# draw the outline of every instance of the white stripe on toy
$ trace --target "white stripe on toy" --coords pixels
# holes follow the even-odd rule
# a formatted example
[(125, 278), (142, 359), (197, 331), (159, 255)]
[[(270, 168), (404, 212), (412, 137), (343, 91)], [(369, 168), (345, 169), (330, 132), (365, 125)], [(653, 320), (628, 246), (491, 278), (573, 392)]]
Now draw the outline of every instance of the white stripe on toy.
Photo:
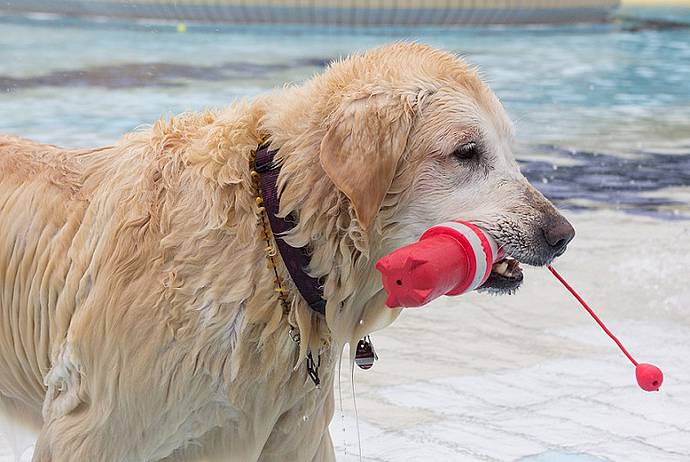
[(450, 228), (464, 236), (471, 245), (476, 265), (476, 270), (471, 283), (463, 293), (472, 291), (479, 287), (488, 277), (491, 271), (495, 256), (497, 255), (497, 245), (495, 241), (485, 233), (475, 226), (460, 222), (447, 222), (436, 226)]

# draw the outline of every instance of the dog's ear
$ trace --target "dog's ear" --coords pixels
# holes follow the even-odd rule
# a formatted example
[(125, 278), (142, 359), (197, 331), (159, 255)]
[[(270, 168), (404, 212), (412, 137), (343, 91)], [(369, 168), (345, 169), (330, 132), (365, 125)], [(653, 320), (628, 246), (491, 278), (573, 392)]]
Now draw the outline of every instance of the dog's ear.
[(325, 172), (339, 190), (347, 196), (352, 203), (358, 220), (363, 229), (369, 228), (378, 212), (395, 175), (397, 165), (406, 147), (412, 119), (410, 107), (401, 100), (396, 101), (388, 96), (381, 94), (350, 100), (342, 104), (330, 120), (330, 125), (320, 147), (320, 162)]

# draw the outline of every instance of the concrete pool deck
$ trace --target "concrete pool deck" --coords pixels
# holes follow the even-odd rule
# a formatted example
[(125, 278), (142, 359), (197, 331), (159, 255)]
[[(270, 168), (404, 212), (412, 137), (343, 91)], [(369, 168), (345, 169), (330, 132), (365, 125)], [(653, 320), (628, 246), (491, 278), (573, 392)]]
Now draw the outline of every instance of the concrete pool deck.
[(622, 0), (621, 2), (622, 6), (644, 6), (661, 7), (686, 6), (690, 6), (690, 0)]

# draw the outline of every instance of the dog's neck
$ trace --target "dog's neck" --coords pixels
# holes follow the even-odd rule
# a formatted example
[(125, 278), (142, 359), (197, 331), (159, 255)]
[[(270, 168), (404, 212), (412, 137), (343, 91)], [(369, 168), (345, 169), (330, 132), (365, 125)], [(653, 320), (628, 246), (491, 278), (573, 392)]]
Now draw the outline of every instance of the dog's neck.
[[(321, 167), (319, 160), (319, 151), (324, 132), (317, 114), (309, 114), (308, 109), (313, 104), (300, 88), (282, 92), (264, 101), (266, 110), (258, 131), (270, 140), (271, 148), (278, 150), (277, 159), (282, 165), (277, 185), (280, 201), (280, 216), (293, 215), (297, 223), (285, 236), (285, 242), (296, 248), (309, 246), (312, 252), (308, 273), (324, 280), (324, 297), (326, 301), (326, 332), (320, 332), (319, 336), (332, 337), (341, 348), (347, 343), (354, 346), (362, 336), (391, 324), (398, 315), (398, 310), (390, 310), (384, 306), (385, 297), (378, 274), (374, 268), (375, 262), (389, 250), (382, 245), (383, 230), (377, 223), (365, 232), (358, 224), (352, 207), (346, 196), (336, 189)], [(280, 107), (302, 107), (301, 117), (280, 112)], [(299, 104), (277, 104), (286, 98), (299, 99)], [(296, 304), (306, 305), (303, 299)]]

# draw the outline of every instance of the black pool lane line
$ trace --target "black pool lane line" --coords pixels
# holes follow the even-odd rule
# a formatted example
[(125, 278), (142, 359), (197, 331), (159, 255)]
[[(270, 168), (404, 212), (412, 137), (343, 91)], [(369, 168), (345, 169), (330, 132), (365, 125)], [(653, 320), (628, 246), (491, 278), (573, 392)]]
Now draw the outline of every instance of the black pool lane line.
[(658, 191), (668, 188), (690, 186), (690, 154), (663, 154), (651, 152), (634, 152), (636, 158), (626, 158), (608, 154), (594, 152), (571, 150), (552, 145), (541, 145), (536, 148), (541, 152), (575, 161), (574, 165), (556, 165), (547, 161), (523, 160), (519, 161), (523, 173), (544, 195), (562, 208), (583, 209), (589, 208), (575, 203), (578, 198), (597, 203), (603, 208), (619, 209), (629, 213), (642, 214), (667, 219), (690, 219), (690, 215), (672, 212), (674, 208), (689, 208), (686, 202), (659, 194), (654, 197), (646, 197), (643, 193)]

